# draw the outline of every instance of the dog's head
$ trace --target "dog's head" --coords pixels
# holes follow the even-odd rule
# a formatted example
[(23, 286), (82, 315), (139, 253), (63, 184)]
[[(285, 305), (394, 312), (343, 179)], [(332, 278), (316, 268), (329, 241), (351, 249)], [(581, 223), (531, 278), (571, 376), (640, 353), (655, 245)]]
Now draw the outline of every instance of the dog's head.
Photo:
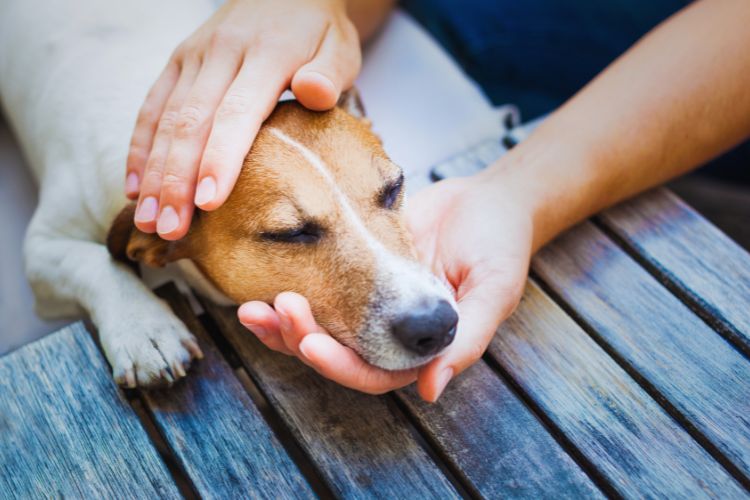
[(426, 363), (453, 340), (457, 321), (452, 294), (432, 273), (418, 263), (401, 214), (404, 196), (402, 170), (388, 159), (367, 121), (339, 107), (323, 113), (309, 111), (294, 102), (280, 104), (261, 129), (247, 157), (235, 188), (226, 203), (214, 212), (197, 212), (187, 237), (173, 243), (139, 231), (132, 224), (133, 205), (126, 208), (114, 222), (107, 243), (114, 256), (157, 266), (182, 258), (191, 259), (208, 280), (237, 304), (255, 299), (272, 303), (277, 293), (294, 290), (309, 299), (315, 319), (339, 341), (357, 351), (366, 361), (386, 369), (406, 369)]

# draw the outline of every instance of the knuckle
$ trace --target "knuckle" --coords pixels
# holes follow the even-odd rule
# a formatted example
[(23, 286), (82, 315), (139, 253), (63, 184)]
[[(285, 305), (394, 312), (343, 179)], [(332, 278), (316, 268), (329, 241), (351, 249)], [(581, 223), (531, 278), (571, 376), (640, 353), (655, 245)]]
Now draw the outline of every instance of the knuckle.
[(178, 63), (186, 58), (190, 54), (194, 52), (194, 44), (192, 37), (185, 40), (176, 47), (172, 54), (171, 59), (174, 62)]
[(177, 135), (184, 136), (194, 135), (201, 127), (205, 120), (206, 113), (202, 110), (200, 106), (196, 104), (186, 104), (180, 111), (179, 116), (174, 124), (174, 129)]
[(165, 110), (162, 114), (159, 121), (159, 131), (165, 133), (169, 133), (173, 130), (178, 119), (178, 112), (170, 109), (171, 110)]
[(144, 175), (141, 187), (141, 193), (148, 194), (157, 191), (161, 183), (161, 172), (152, 170), (148, 170)]
[(143, 166), (147, 162), (148, 158), (148, 153), (145, 148), (135, 144), (131, 144), (128, 151), (127, 158), (126, 162), (129, 167), (138, 167)]
[(166, 172), (162, 177), (162, 189), (172, 190), (176, 188), (181, 188), (186, 184), (188, 180), (185, 176), (175, 172)]
[(209, 36), (209, 49), (212, 50), (224, 52), (228, 50), (237, 50), (242, 44), (242, 33), (235, 29), (226, 27), (219, 27)]
[(157, 121), (159, 117), (156, 107), (148, 103), (152, 99), (150, 94), (146, 99), (146, 103), (142, 106), (138, 114), (136, 121), (136, 126), (140, 127), (147, 126)]
[(252, 102), (247, 91), (243, 90), (232, 90), (225, 96), (217, 112), (217, 116), (222, 117), (229, 117), (248, 113), (251, 109), (251, 104)]

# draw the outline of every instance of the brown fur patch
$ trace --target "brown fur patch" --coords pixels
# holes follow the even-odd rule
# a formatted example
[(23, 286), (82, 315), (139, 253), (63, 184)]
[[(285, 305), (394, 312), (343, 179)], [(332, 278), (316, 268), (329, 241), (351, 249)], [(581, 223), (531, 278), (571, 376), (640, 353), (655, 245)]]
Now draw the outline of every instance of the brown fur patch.
[[(277, 128), (318, 155), (328, 168), (332, 177), (373, 236), (395, 253), (411, 257), (412, 248), (399, 212), (400, 200), (395, 209), (387, 209), (377, 203), (385, 185), (400, 176), (400, 169), (389, 160), (367, 121), (356, 118), (340, 109), (319, 113), (309, 111), (294, 102), (280, 104), (262, 128), (246, 159), (234, 190), (223, 206), (194, 220), (187, 238), (172, 246), (157, 237), (131, 230), (127, 244), (123, 242), (127, 229), (125, 221), (132, 223), (132, 208), (128, 207), (115, 221), (107, 244), (114, 256), (141, 260), (152, 265), (159, 265), (178, 258), (189, 257), (218, 288), (235, 301), (259, 300), (271, 303), (282, 291), (295, 291), (309, 298), (316, 320), (340, 341), (353, 346), (353, 335), (362, 323), (375, 287), (375, 262), (370, 248), (344, 215), (327, 182), (299, 152), (283, 143), (268, 130), (269, 126)], [(321, 230), (320, 241), (311, 244), (270, 241), (262, 235), (300, 226), (311, 222)]]

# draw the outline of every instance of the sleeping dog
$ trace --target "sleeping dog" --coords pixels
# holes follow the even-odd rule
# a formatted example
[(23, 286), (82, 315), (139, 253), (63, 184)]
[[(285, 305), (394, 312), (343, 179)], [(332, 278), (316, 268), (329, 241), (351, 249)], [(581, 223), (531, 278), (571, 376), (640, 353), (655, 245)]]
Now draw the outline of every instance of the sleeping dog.
[(280, 104), (262, 128), (247, 157), (233, 194), (219, 210), (196, 213), (187, 237), (173, 243), (136, 230), (132, 222), (134, 208), (123, 195), (123, 171), (133, 117), (149, 85), (172, 48), (212, 12), (210, 2), (162, 2), (157, 8), (145, 1), (118, 3), (83, 1), (73, 13), (63, 0), (7, 0), (0, 9), (0, 97), (40, 185), (40, 201), (25, 239), (26, 270), (37, 300), (37, 312), (48, 318), (88, 313), (97, 327), (102, 347), (119, 384), (148, 386), (172, 382), (185, 374), (185, 366), (202, 355), (194, 338), (173, 312), (143, 284), (125, 260), (158, 267), (174, 261), (183, 270), (186, 281), (206, 298), (226, 305), (255, 299), (271, 302), (278, 293), (289, 290), (307, 296), (317, 321), (338, 340), (358, 352), (366, 361), (386, 369), (407, 369), (427, 362), (453, 340), (457, 318), (452, 293), (426, 269), (418, 264), (400, 213), (403, 203), (403, 173), (388, 158), (363, 116), (354, 94), (346, 94), (338, 108), (324, 113), (310, 112), (293, 102)]

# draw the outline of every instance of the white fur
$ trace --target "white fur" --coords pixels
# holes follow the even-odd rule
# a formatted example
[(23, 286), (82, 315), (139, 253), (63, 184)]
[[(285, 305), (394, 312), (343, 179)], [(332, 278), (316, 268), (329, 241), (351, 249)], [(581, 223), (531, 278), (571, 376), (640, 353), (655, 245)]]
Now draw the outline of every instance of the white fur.
[(175, 263), (188, 285), (202, 296), (216, 304), (222, 306), (228, 306), (237, 305), (237, 303), (227, 296), (212, 283), (198, 268), (192, 260), (188, 259), (180, 259)]
[(123, 186), (125, 161), (136, 114), (148, 89), (165, 64), (172, 50), (214, 11), (209, 0), (179, 0), (104, 2), (97, 0), (5, 0), (0, 3), (0, 99), (41, 187), (39, 204), (27, 232), (24, 248), (26, 270), (36, 296), (38, 313), (46, 317), (71, 316), (87, 310), (98, 329), (101, 343), (118, 381), (126, 385), (166, 382), (180, 376), (185, 364), (198, 353), (195, 341), (181, 321), (126, 267), (113, 261), (103, 243), (112, 220), (126, 203)]

